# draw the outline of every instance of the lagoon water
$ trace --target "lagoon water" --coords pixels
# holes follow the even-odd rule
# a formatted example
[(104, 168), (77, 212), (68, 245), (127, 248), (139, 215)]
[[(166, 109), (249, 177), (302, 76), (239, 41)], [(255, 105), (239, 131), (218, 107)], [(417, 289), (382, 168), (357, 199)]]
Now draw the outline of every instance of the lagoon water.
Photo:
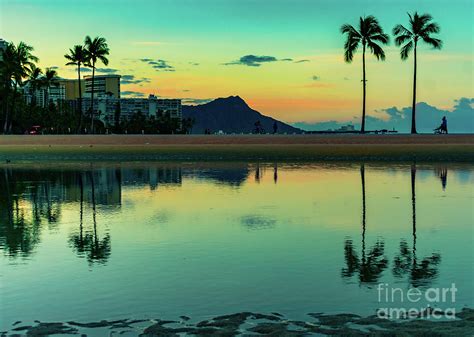
[[(425, 289), (457, 286), (456, 301), (436, 305), (442, 307), (474, 307), (474, 165), (410, 164), (367, 164), (146, 163), (53, 164), (43, 165), (6, 165), (0, 168), (0, 330), (10, 329), (15, 321), (95, 321), (106, 319), (158, 317), (171, 320), (185, 314), (195, 320), (246, 310), (265, 313), (279, 312), (295, 319), (303, 319), (308, 312), (373, 314), (376, 308), (402, 305), (399, 298), (388, 304), (379, 302), (377, 284), (382, 283), (389, 287)], [(425, 300), (408, 307), (424, 307)]]

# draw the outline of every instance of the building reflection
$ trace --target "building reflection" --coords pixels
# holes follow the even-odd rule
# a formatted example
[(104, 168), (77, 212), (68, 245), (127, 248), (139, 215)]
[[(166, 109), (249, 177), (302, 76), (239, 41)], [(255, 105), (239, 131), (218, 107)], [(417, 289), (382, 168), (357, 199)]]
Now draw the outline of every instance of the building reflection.
[[(45, 228), (52, 229), (61, 221), (62, 209), (65, 204), (77, 205), (78, 223), (77, 230), (69, 238), (69, 243), (79, 257), (85, 257), (91, 263), (105, 263), (111, 253), (111, 241), (110, 234), (101, 227), (97, 220), (98, 206), (101, 213), (122, 207), (122, 188), (127, 185), (142, 186), (154, 190), (161, 186), (170, 185), (180, 186), (182, 178), (181, 166), (152, 166), (144, 168), (112, 167), (82, 167), (78, 169), (29, 169), (6, 166), (0, 169), (0, 238), (0, 249), (4, 254), (13, 258), (30, 256), (34, 251), (41, 238), (41, 233)], [(92, 227), (84, 225), (92, 221)]]

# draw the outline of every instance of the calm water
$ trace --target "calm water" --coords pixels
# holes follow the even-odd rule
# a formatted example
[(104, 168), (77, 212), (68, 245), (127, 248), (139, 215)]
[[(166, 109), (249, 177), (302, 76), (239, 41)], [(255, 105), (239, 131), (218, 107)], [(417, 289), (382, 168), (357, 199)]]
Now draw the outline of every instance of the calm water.
[(109, 164), (88, 165), (6, 166), (0, 168), (0, 331), (18, 320), (64, 321), (68, 320), (93, 321), (104, 319), (190, 316), (196, 319), (246, 310), (261, 312), (280, 312), (296, 319), (309, 312), (373, 314), (379, 306), (376, 287), (379, 281), (403, 288), (449, 287), (454, 282), (458, 290), (455, 307), (474, 306), (473, 232), (474, 216), (474, 166), (439, 165), (321, 164), (302, 165), (280, 164)]

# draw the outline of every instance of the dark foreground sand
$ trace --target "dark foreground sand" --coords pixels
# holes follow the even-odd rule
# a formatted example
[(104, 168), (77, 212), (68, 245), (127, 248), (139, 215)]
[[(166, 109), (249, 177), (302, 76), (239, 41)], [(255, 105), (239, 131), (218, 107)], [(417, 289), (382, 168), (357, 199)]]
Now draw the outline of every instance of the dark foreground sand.
[(474, 328), (474, 310), (465, 307), (449, 320), (429, 320), (425, 317), (413, 319), (403, 319), (397, 322), (375, 316), (363, 317), (352, 314), (344, 314), (326, 315), (319, 313), (308, 313), (306, 320), (293, 320), (278, 313), (265, 314), (248, 312), (243, 312), (211, 318), (201, 321), (195, 321), (191, 317), (181, 316), (176, 320), (166, 320), (158, 318), (150, 319), (125, 319), (110, 321), (105, 320), (85, 323), (72, 321), (66, 322), (43, 322), (35, 321), (33, 324), (19, 321), (14, 323), (13, 327), (8, 331), (0, 332), (1, 336), (30, 336), (69, 335), (86, 336), (87, 332), (95, 331), (94, 335), (111, 336), (120, 336), (120, 335), (145, 337), (209, 336), (229, 337), (236, 336), (284, 336), (289, 337), (321, 335), (326, 336), (369, 336), (373, 337), (410, 336), (471, 336)]
[(256, 160), (301, 160), (305, 161), (322, 160), (362, 160), (419, 161), (474, 162), (474, 134), (444, 135), (381, 135), (333, 134), (331, 135), (136, 135), (30, 136), (0, 136), (0, 160), (75, 160), (103, 159), (108, 160)]

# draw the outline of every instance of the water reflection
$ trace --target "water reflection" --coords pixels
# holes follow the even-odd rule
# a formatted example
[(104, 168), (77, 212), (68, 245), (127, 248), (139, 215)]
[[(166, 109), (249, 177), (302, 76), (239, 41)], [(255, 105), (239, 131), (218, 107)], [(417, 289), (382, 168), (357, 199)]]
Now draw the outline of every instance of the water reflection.
[(344, 279), (351, 278), (356, 274), (358, 275), (359, 284), (372, 284), (378, 281), (382, 273), (388, 267), (388, 260), (384, 255), (385, 245), (382, 240), (377, 240), (373, 246), (367, 251), (366, 246), (366, 200), (365, 177), (365, 164), (360, 165), (362, 208), (362, 217), (361, 256), (359, 257), (351, 239), (346, 239), (344, 245), (344, 254), (346, 265), (342, 270), (341, 274)]
[[(112, 253), (111, 232), (100, 221), (100, 215), (123, 207), (122, 195), (124, 187), (145, 188), (151, 191), (166, 187), (182, 187), (183, 178), (200, 179), (234, 187), (241, 187), (246, 182), (265, 183), (265, 168), (271, 170), (273, 165), (273, 184), (277, 183), (280, 177), (278, 164), (269, 165), (240, 163), (229, 166), (188, 167), (177, 164), (122, 167), (118, 166), (82, 166), (76, 169), (29, 169), (6, 166), (0, 170), (0, 189), (5, 192), (0, 194), (0, 249), (9, 257), (27, 257), (34, 253), (35, 248), (41, 240), (41, 232), (46, 226), (50, 229), (55, 228), (61, 221), (64, 205), (75, 208), (76, 221), (75, 229), (68, 236), (68, 244), (78, 257), (86, 259), (90, 263), (106, 264)], [(344, 251), (345, 265), (341, 271), (341, 276), (346, 280), (356, 277), (360, 285), (370, 285), (379, 281), (384, 272), (389, 266), (387, 255), (393, 255), (391, 268), (392, 274), (399, 279), (405, 279), (414, 286), (424, 286), (436, 279), (441, 259), (439, 252), (420, 257), (417, 248), (416, 207), (416, 187), (417, 167), (415, 163), (410, 167), (411, 187), (412, 239), (411, 247), (406, 239), (401, 240), (395, 255), (387, 254), (384, 240), (379, 238), (372, 242), (367, 243), (367, 206), (366, 189), (366, 168), (363, 163), (360, 167), (361, 228), (360, 241), (348, 238), (344, 241)], [(273, 229), (280, 222), (277, 215), (263, 212), (239, 214), (238, 221), (243, 227), (249, 229)], [(444, 190), (447, 180), (447, 167), (440, 167), (435, 169)], [(171, 214), (161, 211), (154, 219), (161, 223), (165, 223)], [(379, 236), (373, 229), (370, 233)]]
[(446, 189), (447, 183), (447, 176), (448, 170), (446, 166), (439, 166), (435, 168), (435, 173), (439, 178), (441, 182), (443, 191)]
[[(441, 261), (441, 255), (438, 253), (434, 253), (421, 259), (421, 260), (417, 258), (417, 253), (416, 246), (417, 242), (416, 213), (416, 165), (414, 162), (411, 166), (411, 190), (412, 212), (412, 249), (411, 251), (405, 239), (400, 242), (399, 254), (394, 258), (392, 272), (395, 277), (400, 279), (406, 276), (408, 276), (409, 283), (414, 287), (427, 286), (438, 276), (438, 266)], [(442, 170), (445, 172), (444, 176), (446, 178), (447, 170)], [(445, 187), (445, 184), (443, 184), (443, 191)]]
[(79, 257), (82, 257), (86, 256), (89, 263), (106, 263), (111, 253), (110, 234), (106, 233), (104, 237), (100, 240), (97, 230), (97, 212), (96, 191), (93, 173), (89, 171), (88, 173), (91, 189), (91, 197), (92, 213), (93, 229), (92, 233), (88, 233), (84, 234), (83, 222), (84, 208), (83, 210), (84, 188), (83, 174), (79, 173), (80, 198), (79, 225), (79, 233), (71, 235), (69, 240), (70, 244), (76, 252)]

